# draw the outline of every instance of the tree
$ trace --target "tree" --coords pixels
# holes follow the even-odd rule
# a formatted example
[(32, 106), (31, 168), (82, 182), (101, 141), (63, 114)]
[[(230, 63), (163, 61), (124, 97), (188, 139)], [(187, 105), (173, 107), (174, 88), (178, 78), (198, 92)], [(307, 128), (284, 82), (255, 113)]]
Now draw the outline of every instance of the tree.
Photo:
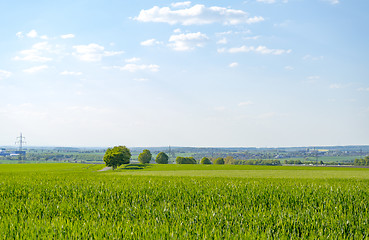
[(138, 161), (142, 164), (150, 163), (151, 159), (152, 159), (152, 155), (150, 151), (146, 149), (144, 150), (143, 151), (143, 152), (139, 154), (138, 159)]
[(163, 152), (160, 152), (156, 157), (156, 163), (161, 164), (168, 164), (168, 160), (169, 158), (167, 154)]
[(200, 163), (203, 164), (212, 164), (209, 158), (205, 157), (202, 158)]
[(182, 157), (178, 156), (176, 159), (176, 163), (179, 164), (197, 164), (196, 158), (195, 160), (193, 157)]
[(114, 168), (113, 169), (113, 170), (117, 168), (119, 166), (123, 164), (127, 164), (130, 162), (131, 154), (130, 150), (124, 146), (115, 146), (115, 147), (107, 149), (103, 158), (103, 159), (106, 164), (106, 166)]
[(214, 164), (224, 164), (224, 159), (222, 158), (217, 158), (216, 160), (215, 158)]
[(232, 156), (228, 156), (224, 158), (224, 163), (227, 164), (235, 164), (235, 160)]

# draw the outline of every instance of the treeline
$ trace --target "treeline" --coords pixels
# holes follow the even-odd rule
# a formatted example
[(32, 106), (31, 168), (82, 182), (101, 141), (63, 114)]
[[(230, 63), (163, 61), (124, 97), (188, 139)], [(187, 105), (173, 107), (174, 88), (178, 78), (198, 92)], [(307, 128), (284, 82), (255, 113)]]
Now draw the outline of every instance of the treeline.
[(90, 154), (82, 153), (70, 154), (50, 153), (27, 153), (26, 155), (26, 159), (30, 161), (61, 161), (59, 162), (66, 161), (102, 161), (103, 156), (99, 154), (95, 154), (89, 153)]
[[(325, 163), (322, 161), (318, 161), (320, 162), (314, 161), (306, 161), (302, 162), (301, 160), (285, 160), (284, 162), (285, 164), (298, 165), (303, 164), (307, 165), (305, 164), (311, 165), (309, 164), (314, 165), (322, 165)], [(334, 164), (338, 164), (336, 163), (334, 162)]]
[(278, 160), (236, 160), (235, 163), (237, 165), (259, 165), (276, 166), (281, 166), (281, 162)]
[(210, 158), (204, 157), (199, 161), (198, 161), (193, 157), (177, 157), (176, 159), (176, 163), (179, 164), (215, 164), (220, 165), (224, 164), (233, 165), (263, 165), (276, 166), (280, 166), (281, 162), (278, 160), (235, 160), (233, 157), (229, 156), (225, 158)]
[(354, 165), (357, 166), (369, 166), (369, 156), (364, 157), (366, 158), (360, 159), (355, 159), (354, 161)]

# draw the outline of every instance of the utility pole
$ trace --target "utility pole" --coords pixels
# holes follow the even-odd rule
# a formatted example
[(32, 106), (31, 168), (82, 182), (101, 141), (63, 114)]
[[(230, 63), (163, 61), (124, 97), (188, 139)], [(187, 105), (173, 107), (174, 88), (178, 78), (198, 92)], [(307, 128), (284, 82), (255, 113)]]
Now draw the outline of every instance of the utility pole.
[(23, 150), (23, 144), (27, 142), (23, 141), (25, 140), (25, 136), (24, 138), (21, 132), (19, 137), (17, 137), (17, 140), (15, 144), (19, 144), (19, 160), (22, 160)]

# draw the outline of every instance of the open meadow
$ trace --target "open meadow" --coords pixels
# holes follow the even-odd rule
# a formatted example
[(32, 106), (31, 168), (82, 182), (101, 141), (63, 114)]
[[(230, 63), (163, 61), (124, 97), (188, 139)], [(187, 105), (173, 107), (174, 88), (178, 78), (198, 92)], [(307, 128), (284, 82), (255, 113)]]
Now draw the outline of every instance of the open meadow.
[(287, 167), (207, 165), (130, 165), (114, 170), (98, 172), (104, 165), (72, 164), (0, 164), (0, 223), (1, 239), (76, 239), (204, 239), (264, 239), (268, 238), (293, 239), (364, 239), (369, 238), (369, 168), (303, 167)]

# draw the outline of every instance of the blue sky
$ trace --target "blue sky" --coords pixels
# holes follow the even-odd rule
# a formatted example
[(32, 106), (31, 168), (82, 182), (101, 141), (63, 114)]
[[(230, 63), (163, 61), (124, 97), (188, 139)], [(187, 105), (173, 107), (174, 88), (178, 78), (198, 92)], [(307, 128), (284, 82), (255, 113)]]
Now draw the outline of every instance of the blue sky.
[(138, 146), (247, 146), (266, 147), (369, 144), (369, 32), (369, 2), (362, 0), (355, 1), (339, 0), (261, 0), (233, 1), (141, 1), (137, 2), (111, 0), (37, 1), (0, 1), (0, 145), (11, 145), (20, 131), (27, 137), (28, 146), (110, 146), (117, 145)]

